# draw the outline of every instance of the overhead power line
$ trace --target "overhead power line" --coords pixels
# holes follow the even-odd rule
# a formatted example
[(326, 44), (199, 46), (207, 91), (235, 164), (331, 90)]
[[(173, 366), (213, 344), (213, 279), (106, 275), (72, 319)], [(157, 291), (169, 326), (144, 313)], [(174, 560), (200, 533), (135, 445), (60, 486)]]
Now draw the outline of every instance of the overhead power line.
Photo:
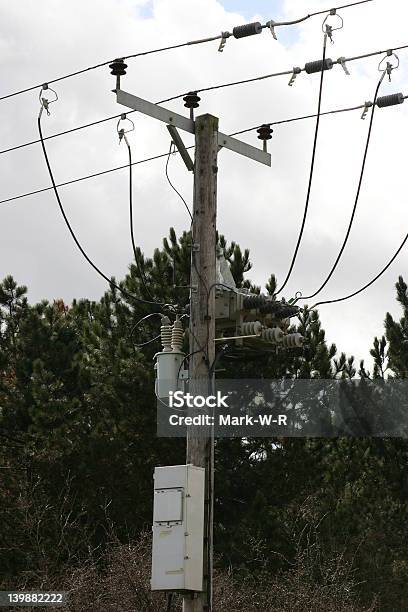
[(286, 286), (293, 270), (299, 249), (303, 234), (307, 216), (310, 198), (311, 189), (314, 170), (314, 166), (317, 146), (317, 142), (320, 120), (322, 96), (325, 67), (326, 54), (327, 38), (327, 33), (324, 37), (320, 79), (318, 99), (318, 106), (313, 145), (307, 192), (306, 199), (302, 221), (297, 241), (288, 272), (284, 281), (280, 288), (275, 293), (275, 295), (279, 294)]
[[(62, 187), (93, 178), (128, 168), (128, 164), (114, 167), (102, 171), (75, 178), (68, 181), (63, 182), (56, 185), (58, 188)], [(34, 195), (48, 191), (53, 189), (53, 187), (45, 187), (8, 198), (0, 200), (0, 204), (4, 204), (13, 201)], [(318, 117), (316, 113), (308, 115), (299, 116), (267, 123), (266, 125), (274, 126)], [(357, 106), (336, 109), (319, 113), (321, 117), (334, 114), (338, 114), (366, 108), (366, 104), (356, 105)], [(168, 156), (168, 151), (163, 153), (133, 162), (132, 165), (137, 165), (142, 164), (166, 157)], [(231, 133), (228, 135), (233, 136), (254, 131), (261, 126), (258, 125)], [(63, 132), (50, 137), (55, 137), (66, 134)], [(88, 124), (81, 127), (87, 127), (94, 124)], [(191, 150), (195, 146), (191, 146), (186, 148)], [(122, 115), (118, 115), (111, 118), (117, 118)], [(44, 142), (49, 137), (44, 137)], [(405, 100), (408, 96), (404, 96)], [(73, 129), (81, 129), (80, 127)], [(42, 142), (40, 140), (35, 142)]]
[[(291, 25), (301, 22), (314, 16), (343, 9), (361, 4), (365, 4), (374, 0), (360, 0), (359, 2), (355, 2), (332, 8), (311, 13), (297, 20), (276, 22), (272, 20), (263, 25), (256, 23), (234, 27), (232, 32), (225, 31), (218, 35), (194, 40), (127, 55), (120, 56), (123, 60), (136, 58), (190, 46), (202, 44), (218, 40), (221, 40), (221, 46), (231, 36), (238, 39), (254, 34), (258, 34), (265, 28), (270, 28), (272, 32), (274, 27)], [(52, 84), (83, 74), (108, 65), (116, 58), (111, 59), (58, 77), (51, 80), (44, 80), (40, 83), (0, 96), (0, 101), (38, 89), (45, 83)], [(222, 46), (218, 49), (222, 51)]]
[[(258, 81), (285, 75), (293, 75), (293, 69), (268, 74), (237, 81), (223, 83), (194, 90), (195, 92), (200, 93)], [(112, 120), (120, 118), (123, 113), (120, 113), (72, 128), (44, 137), (44, 141), (67, 134)], [(361, 59), (383, 54), (393, 50), (407, 49), (408, 45), (387, 50), (380, 50), (349, 58), (340, 58), (332, 64), (340, 64)], [(14, 151), (29, 146), (40, 143), (40, 139), (36, 139), (0, 150), (0, 155)], [(187, 95), (188, 91), (174, 96), (166, 98), (155, 103), (162, 104), (180, 99)], [(257, 125), (252, 128), (247, 128), (230, 135), (237, 135), (258, 129), (261, 126)], [(330, 111), (321, 115), (339, 112), (343, 112), (343, 108), (338, 111)], [(305, 118), (314, 118), (316, 115), (311, 114), (303, 117)], [(281, 122), (273, 122), (265, 125), (276, 125)], [(131, 110), (126, 113), (128, 115), (138, 111)], [(360, 106), (349, 109), (352, 110), (357, 110)], [(294, 121), (298, 120), (298, 117), (291, 120)], [(306, 69), (298, 69), (302, 72)], [(287, 122), (287, 119), (282, 122)]]

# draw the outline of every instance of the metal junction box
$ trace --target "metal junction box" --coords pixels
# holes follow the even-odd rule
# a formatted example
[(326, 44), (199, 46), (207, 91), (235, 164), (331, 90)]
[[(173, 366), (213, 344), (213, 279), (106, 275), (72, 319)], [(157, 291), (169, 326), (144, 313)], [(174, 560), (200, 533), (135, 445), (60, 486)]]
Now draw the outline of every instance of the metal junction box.
[(153, 540), (151, 590), (156, 591), (202, 591), (204, 526), (205, 469), (186, 464), (177, 466), (156, 467), (154, 475)]

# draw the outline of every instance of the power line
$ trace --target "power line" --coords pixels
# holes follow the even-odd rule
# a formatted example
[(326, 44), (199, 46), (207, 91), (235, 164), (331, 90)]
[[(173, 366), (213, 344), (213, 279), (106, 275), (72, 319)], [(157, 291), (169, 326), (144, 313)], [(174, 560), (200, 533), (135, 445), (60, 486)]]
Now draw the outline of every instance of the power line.
[(60, 198), (54, 178), (43, 138), (41, 123), (41, 118), (42, 112), (40, 112), (37, 123), (44, 157), (47, 167), (54, 192), (62, 215), (66, 225), (76, 245), (83, 256), (91, 266), (109, 285), (117, 290), (129, 299), (136, 300), (137, 302), (157, 307), (162, 306), (160, 307), (168, 306), (168, 304), (149, 301), (137, 297), (129, 293), (104, 274), (89, 257), (81, 245), (74, 232), (67, 217)]
[(285, 287), (291, 275), (297, 256), (303, 234), (308, 211), (312, 183), (314, 171), (314, 166), (316, 153), (318, 132), (319, 130), (321, 107), (322, 96), (326, 54), (327, 34), (324, 35), (322, 64), (320, 78), (317, 115), (311, 161), (307, 193), (302, 222), (296, 245), (288, 272), (284, 281), (280, 288), (275, 293), (275, 295), (279, 294)]
[[(261, 33), (258, 29), (247, 28), (256, 24), (247, 24), (244, 26), (239, 26), (233, 29), (232, 33), (226, 31), (218, 35), (190, 41), (127, 55), (121, 57), (122, 60), (130, 59), (168, 51), (189, 46), (202, 44), (218, 40), (226, 39), (232, 36), (236, 38), (241, 38), (249, 35)], [(48, 84), (53, 84), (91, 71), (108, 65), (115, 60), (110, 58), (110, 60), (99, 63), (64, 75), (14, 92), (1, 96), (0, 101), (38, 89), (46, 82)], [(312, 13), (302, 18), (288, 22), (269, 22), (261, 26), (262, 29), (270, 27), (272, 23), (274, 27), (279, 26), (295, 24), (305, 20), (313, 16), (323, 14), (332, 10), (338, 10), (370, 2), (373, 0), (360, 0), (359, 2), (355, 2), (330, 9)]]
[[(90, 174), (57, 184), (57, 188), (62, 187), (117, 171), (129, 168), (127, 164)], [(1, 200), (0, 204), (4, 204), (16, 200), (45, 192), (53, 189), (52, 185), (51, 187), (42, 188)], [(317, 114), (310, 114), (276, 121), (265, 124), (271, 126), (276, 125), (280, 125), (297, 121), (309, 119), (317, 117)], [(362, 109), (367, 105), (361, 104), (356, 106), (337, 109), (320, 113), (321, 116), (336, 114)], [(168, 151), (157, 155), (133, 162), (132, 165), (137, 165), (168, 157)], [(228, 135), (233, 136), (254, 131), (261, 126), (258, 125), (231, 133)], [(55, 134), (49, 137), (44, 137), (44, 142), (48, 138), (66, 134), (64, 133)], [(122, 115), (117, 115), (111, 118), (117, 118)], [(94, 124), (89, 124), (81, 127), (87, 127)], [(186, 149), (191, 149), (195, 146), (190, 146)], [(35, 142), (41, 143), (41, 139)], [(82, 129), (80, 127), (73, 129)], [(408, 96), (404, 96), (405, 100)]]
[(376, 282), (387, 270), (392, 264), (399, 254), (402, 249), (406, 243), (408, 239), (408, 232), (403, 241), (397, 250), (389, 261), (383, 269), (368, 283), (358, 290), (344, 297), (331, 300), (322, 301), (315, 304), (312, 308), (313, 309), (320, 305), (329, 304), (340, 302), (351, 298), (356, 296), (364, 291)]
[(341, 258), (349, 238), (359, 200), (366, 163), (369, 146), (370, 142), (377, 99), (380, 87), (387, 71), (388, 70), (384, 70), (376, 87), (367, 136), (363, 158), (354, 205), (344, 240), (336, 259), (330, 271), (321, 286), (312, 294), (304, 297), (300, 297), (299, 300), (311, 299), (321, 292), (327, 284), (332, 276)]
[[(222, 83), (198, 89), (194, 89), (195, 92), (200, 93), (238, 85), (246, 84), (271, 78), (293, 74), (293, 69), (268, 74), (237, 81)], [(63, 135), (64, 135), (112, 120), (120, 118), (123, 113), (114, 115), (88, 123), (44, 137), (44, 141)], [(334, 64), (343, 64), (348, 62), (383, 54), (393, 50), (395, 51), (408, 48), (408, 44), (400, 47), (396, 47), (392, 49), (375, 51), (349, 58), (340, 58), (332, 63)], [(40, 143), (40, 139), (35, 139), (15, 146), (0, 150), (0, 155), (7, 153), (29, 146)], [(159, 101), (155, 104), (161, 104), (177, 100), (183, 98), (188, 92), (175, 95)], [(261, 126), (258, 125), (253, 128), (248, 128), (230, 135), (236, 135), (254, 130)], [(339, 111), (330, 111), (324, 114), (339, 112), (343, 112), (342, 109)], [(128, 115), (138, 111), (130, 110), (126, 114)], [(274, 122), (266, 125), (276, 125), (282, 122)], [(308, 115), (303, 118), (311, 118), (317, 115)], [(349, 110), (355, 110), (361, 107), (354, 107)], [(299, 69), (302, 73), (306, 68)], [(287, 123), (287, 120), (282, 121)]]

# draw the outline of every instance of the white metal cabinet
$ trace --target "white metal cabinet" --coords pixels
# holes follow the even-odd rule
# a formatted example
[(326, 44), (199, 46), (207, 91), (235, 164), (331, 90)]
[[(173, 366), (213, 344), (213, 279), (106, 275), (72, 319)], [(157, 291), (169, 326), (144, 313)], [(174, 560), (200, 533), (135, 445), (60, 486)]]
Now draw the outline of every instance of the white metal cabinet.
[(152, 573), (151, 586), (152, 590), (171, 591), (202, 591), (204, 527), (204, 512), (205, 472), (204, 468), (188, 465), (155, 467), (154, 483)]

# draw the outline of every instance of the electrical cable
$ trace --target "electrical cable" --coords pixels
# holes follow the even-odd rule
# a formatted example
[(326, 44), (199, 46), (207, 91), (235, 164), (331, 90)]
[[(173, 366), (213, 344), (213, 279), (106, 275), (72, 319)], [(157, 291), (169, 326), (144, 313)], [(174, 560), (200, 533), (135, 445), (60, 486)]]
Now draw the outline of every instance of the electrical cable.
[(294, 267), (303, 234), (308, 211), (314, 168), (317, 145), (317, 140), (319, 128), (320, 120), (321, 106), (323, 86), (327, 41), (327, 34), (324, 34), (322, 65), (320, 77), (318, 104), (317, 117), (316, 121), (313, 146), (307, 193), (302, 222), (295, 249), (289, 269), (285, 279), (280, 288), (276, 291), (274, 295), (279, 294), (285, 287), (290, 277)]
[(137, 268), (143, 287), (150, 298), (150, 299), (154, 301), (154, 298), (151, 293), (147, 285), (147, 280), (142, 265), (139, 261), (139, 259), (135, 243), (134, 233), (133, 212), (133, 178), (132, 155), (131, 148), (128, 140), (124, 132), (123, 137), (125, 141), (128, 151), (129, 165), (129, 217), (130, 231), (132, 247)]
[(67, 217), (60, 198), (51, 167), (43, 138), (41, 122), (41, 111), (37, 121), (37, 123), (44, 157), (54, 192), (62, 215), (66, 225), (76, 245), (83, 256), (91, 266), (111, 287), (117, 290), (126, 297), (138, 302), (159, 307), (169, 306), (168, 304), (149, 301), (137, 297), (129, 293), (104, 274), (89, 257), (81, 245), (75, 234)]
[[(128, 168), (128, 164), (126, 164), (98, 172), (57, 184), (57, 188), (67, 186), (74, 183), (104, 175), (113, 172)], [(45, 192), (53, 189), (52, 186), (35, 190), (1, 200), (0, 204), (4, 204), (16, 200)], [(311, 114), (267, 123), (261, 125), (280, 125), (297, 121), (309, 119), (317, 117), (317, 114)], [(343, 113), (361, 109), (366, 105), (362, 104), (356, 106), (328, 111), (319, 114), (320, 116)], [(133, 162), (132, 165), (138, 165), (159, 159), (169, 157), (167, 152)], [(234, 136), (249, 132), (254, 131), (260, 127), (259, 125), (231, 133), (228, 136)], [(67, 132), (58, 133), (43, 139), (45, 140), (93, 125), (97, 122), (72, 129)], [(32, 144), (41, 143), (40, 138), (39, 140), (24, 144), (14, 148), (20, 148)], [(108, 119), (112, 119), (120, 117), (122, 115), (116, 115)], [(193, 149), (194, 145), (185, 148)], [(404, 96), (405, 100), (408, 96)]]
[(168, 172), (168, 169), (170, 157), (172, 153), (174, 144), (172, 140), (171, 142), (165, 168), (165, 172), (167, 180), (170, 186), (173, 190), (179, 197), (183, 203), (188, 213), (191, 220), (191, 223), (193, 223), (193, 217), (190, 209), (186, 202), (185, 198), (184, 198), (174, 185), (170, 179)]
[[(229, 82), (199, 89), (193, 90), (198, 93), (215, 90), (236, 85), (249, 83), (278, 76), (292, 74), (294, 70), (289, 70), (276, 73), (268, 74), (239, 81)], [(98, 120), (45, 137), (43, 141), (64, 135), (102, 123), (114, 119), (120, 118), (122, 114), (118, 114), (102, 119)], [(40, 143), (39, 139), (31, 141), (0, 150), (0, 154), (7, 153), (21, 148)], [(389, 50), (381, 50), (349, 58), (341, 58), (344, 62), (348, 62), (389, 52)], [(189, 92), (185, 92), (156, 102), (156, 104), (161, 104), (179, 99), (185, 96)], [(232, 136), (251, 131), (260, 127), (260, 125), (230, 134)], [(394, 47), (394, 51), (408, 48), (408, 45), (398, 47)], [(300, 118), (311, 118), (317, 115), (308, 115)], [(126, 113), (128, 115), (138, 111), (131, 110)], [(271, 125), (282, 123), (280, 122), (264, 124)], [(333, 64), (338, 64), (339, 60), (333, 62)], [(356, 107), (349, 110), (354, 110), (361, 107)], [(343, 112), (341, 111), (330, 111), (331, 113), (336, 112)], [(304, 69), (299, 70), (304, 71)]]
[(354, 204), (345, 237), (339, 252), (331, 269), (321, 286), (313, 293), (311, 295), (299, 297), (296, 301), (310, 299), (320, 293), (327, 284), (332, 276), (341, 258), (349, 238), (359, 200), (366, 164), (368, 151), (370, 142), (377, 99), (380, 87), (387, 71), (388, 70), (384, 70), (376, 87), (367, 136), (363, 159), (356, 194)]
[[(184, 47), (206, 43), (232, 36), (230, 32), (223, 32), (219, 35), (213, 36), (186, 42), (127, 55), (119, 57), (123, 60), (131, 59), (172, 50)], [(48, 84), (52, 84), (108, 65), (114, 61), (111, 59), (67, 74), (45, 82)], [(44, 82), (11, 93), (0, 96), (0, 101), (41, 88)], [(275, 26), (282, 25), (289, 25), (301, 22), (311, 17), (329, 12), (329, 10), (324, 10), (312, 13), (303, 18), (289, 22), (273, 22)], [(330, 10), (338, 10), (373, 1), (371, 0), (360, 0), (359, 2), (355, 2), (330, 9)], [(260, 27), (270, 27), (268, 23)]]
[(372, 285), (385, 273), (395, 260), (406, 243), (408, 239), (408, 232), (403, 241), (397, 250), (389, 261), (383, 269), (368, 283), (358, 290), (344, 297), (331, 300), (327, 300), (316, 303), (310, 310), (311, 310), (321, 305), (334, 303), (341, 302), (356, 296), (364, 291)]

